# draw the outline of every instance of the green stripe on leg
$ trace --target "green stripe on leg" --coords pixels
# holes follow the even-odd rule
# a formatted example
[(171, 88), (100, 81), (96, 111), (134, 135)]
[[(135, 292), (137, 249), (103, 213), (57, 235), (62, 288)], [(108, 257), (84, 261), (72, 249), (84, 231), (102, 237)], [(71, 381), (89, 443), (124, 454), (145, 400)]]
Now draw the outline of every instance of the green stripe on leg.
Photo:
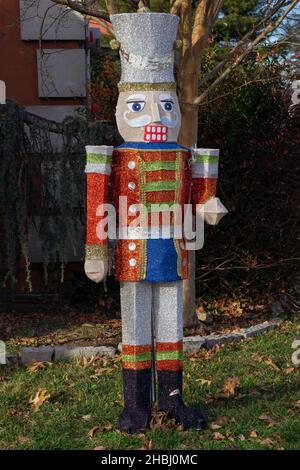
[(130, 355), (129, 354), (125, 355), (122, 355), (122, 360), (126, 362), (134, 362), (151, 360), (151, 352), (147, 352), (147, 353), (134, 354)]
[(183, 352), (181, 351), (167, 351), (165, 352), (157, 352), (156, 355), (156, 359), (157, 361), (164, 360), (183, 360)]

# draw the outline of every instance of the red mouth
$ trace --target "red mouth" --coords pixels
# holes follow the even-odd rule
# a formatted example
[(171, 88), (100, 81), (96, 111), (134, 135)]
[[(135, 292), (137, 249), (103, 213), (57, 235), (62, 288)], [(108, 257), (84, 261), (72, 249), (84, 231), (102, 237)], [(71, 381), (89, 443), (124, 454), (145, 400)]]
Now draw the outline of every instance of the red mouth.
[(144, 136), (144, 140), (148, 142), (166, 142), (168, 138), (168, 129), (166, 126), (160, 125), (149, 125), (145, 127)]

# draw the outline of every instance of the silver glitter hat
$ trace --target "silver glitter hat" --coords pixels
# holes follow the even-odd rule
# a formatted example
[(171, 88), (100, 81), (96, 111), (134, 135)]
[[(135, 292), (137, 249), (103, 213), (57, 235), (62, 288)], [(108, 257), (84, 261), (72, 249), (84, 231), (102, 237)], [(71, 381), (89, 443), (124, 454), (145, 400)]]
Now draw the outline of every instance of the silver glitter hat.
[(176, 40), (179, 18), (175, 15), (164, 13), (150, 13), (128, 13), (111, 15), (110, 17), (117, 40), (119, 44), (122, 72), (119, 87), (120, 91), (125, 91), (134, 87), (134, 84), (144, 84), (143, 88), (146, 88), (146, 84), (149, 84), (149, 88), (155, 88), (155, 84), (159, 84), (163, 85), (167, 88), (174, 88), (174, 44)]

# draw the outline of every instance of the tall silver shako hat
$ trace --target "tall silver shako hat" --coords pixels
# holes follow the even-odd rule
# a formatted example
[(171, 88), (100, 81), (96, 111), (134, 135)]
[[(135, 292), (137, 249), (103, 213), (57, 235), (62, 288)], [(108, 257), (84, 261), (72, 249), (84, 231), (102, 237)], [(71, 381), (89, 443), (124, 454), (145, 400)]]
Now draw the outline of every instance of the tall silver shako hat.
[(111, 15), (110, 17), (114, 30), (120, 54), (122, 71), (119, 86), (119, 91), (144, 90), (168, 90), (175, 89), (174, 70), (174, 46), (176, 39), (179, 20), (178, 16), (172, 14), (143, 12), (144, 13), (128, 13)]

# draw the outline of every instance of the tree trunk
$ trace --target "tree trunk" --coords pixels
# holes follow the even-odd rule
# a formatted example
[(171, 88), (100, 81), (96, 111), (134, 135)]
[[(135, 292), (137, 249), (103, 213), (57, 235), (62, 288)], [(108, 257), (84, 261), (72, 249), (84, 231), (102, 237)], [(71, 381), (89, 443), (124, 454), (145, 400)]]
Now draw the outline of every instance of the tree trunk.
[[(193, 147), (197, 145), (198, 129), (198, 107), (188, 104), (192, 102), (197, 95), (198, 87), (198, 79), (194, 61), (188, 63), (186, 68), (190, 68), (189, 72), (185, 70), (179, 80), (180, 98), (182, 117), (182, 122), (181, 131), (179, 137), (179, 143), (187, 147)], [(189, 251), (189, 278), (184, 281), (184, 327), (190, 327), (196, 325), (197, 323), (195, 299), (195, 271), (196, 257), (195, 251)]]

